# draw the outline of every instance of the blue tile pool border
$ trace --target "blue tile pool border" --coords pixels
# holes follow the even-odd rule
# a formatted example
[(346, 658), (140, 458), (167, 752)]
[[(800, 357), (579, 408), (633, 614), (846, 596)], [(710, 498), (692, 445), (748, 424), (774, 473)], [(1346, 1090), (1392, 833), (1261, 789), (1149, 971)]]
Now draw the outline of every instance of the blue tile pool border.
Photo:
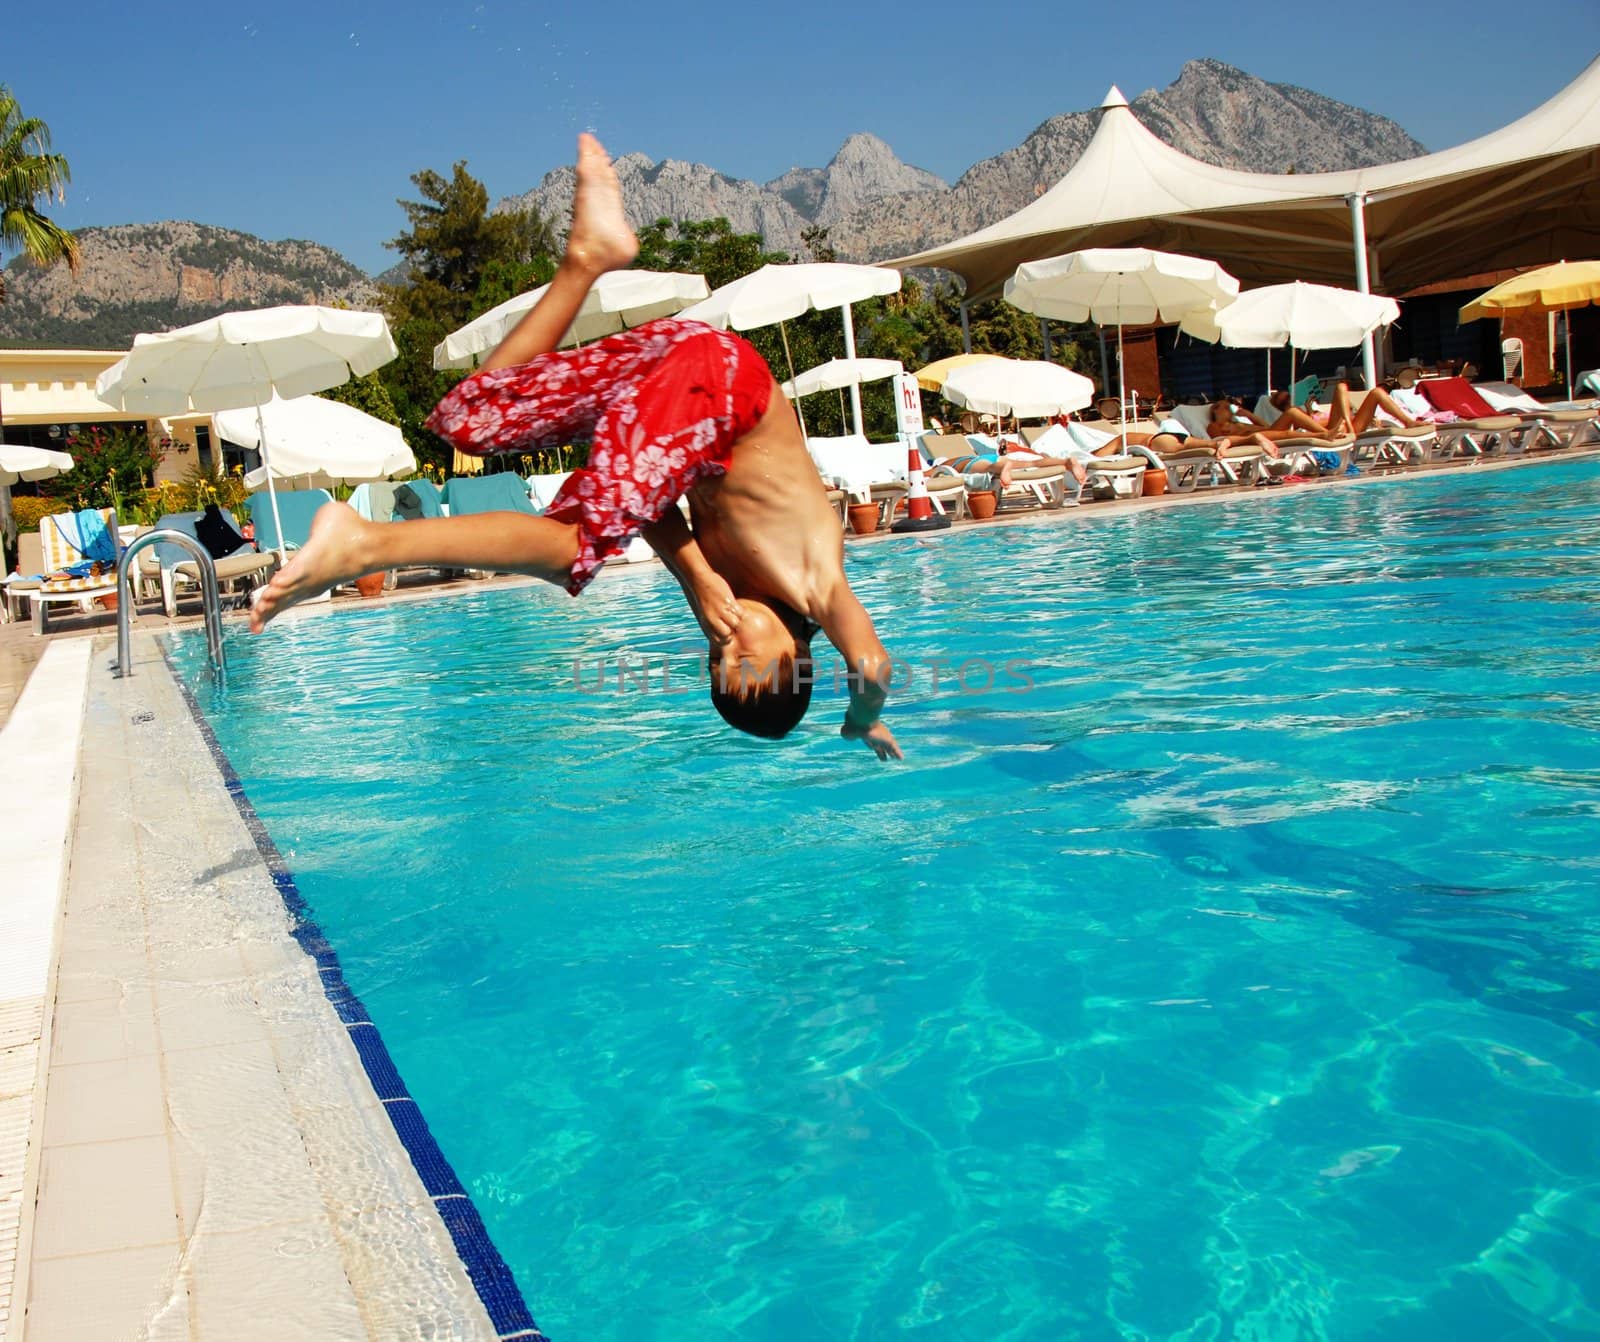
[(325, 994), (345, 1028), (369, 1080), (445, 1227), (501, 1342), (549, 1342), (535, 1322), (510, 1269), (495, 1246), (476, 1207), (435, 1140), (416, 1100), (410, 1096), (377, 1026), (345, 980), (337, 954), (315, 920), (277, 846), (263, 824), (203, 712), (162, 641), (159, 645), (168, 669), (293, 922), (292, 936), (317, 966)]

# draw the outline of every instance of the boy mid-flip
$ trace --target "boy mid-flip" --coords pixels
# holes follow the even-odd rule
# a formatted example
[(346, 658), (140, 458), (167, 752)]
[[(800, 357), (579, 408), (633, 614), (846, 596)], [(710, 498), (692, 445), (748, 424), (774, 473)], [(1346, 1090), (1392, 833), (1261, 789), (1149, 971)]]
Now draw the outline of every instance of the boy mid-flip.
[[(363, 574), (411, 564), (520, 572), (579, 592), (632, 535), (643, 534), (677, 579), (711, 645), (709, 669), (713, 704), (730, 724), (759, 736), (782, 737), (804, 716), (811, 694), (810, 635), (820, 628), (843, 657), (851, 696), (840, 735), (864, 741), (882, 760), (902, 755), (880, 716), (891, 664), (872, 622), (843, 575), (843, 534), (792, 411), (760, 356), (743, 338), (694, 322), (662, 319), (573, 351), (556, 348), (598, 276), (630, 265), (639, 245), (625, 219), (618, 181), (598, 140), (580, 135), (572, 225), (562, 261), (545, 294), (481, 366), (439, 402), (427, 424), (464, 452), (522, 451), (589, 439), (589, 463), (569, 478), (541, 517), (509, 512), (387, 523), (367, 523), (342, 503), (322, 507), (308, 542), (263, 590), (249, 617), (255, 633), (289, 605)], [(692, 532), (677, 504), (684, 495), (690, 503)]]

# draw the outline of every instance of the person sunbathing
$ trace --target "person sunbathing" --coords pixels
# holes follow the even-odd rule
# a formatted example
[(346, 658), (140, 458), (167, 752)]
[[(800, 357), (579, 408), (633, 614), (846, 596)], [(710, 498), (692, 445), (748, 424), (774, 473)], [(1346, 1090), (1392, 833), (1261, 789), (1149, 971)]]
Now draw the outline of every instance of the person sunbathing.
[(1358, 407), (1352, 408), (1348, 384), (1340, 382), (1335, 385), (1326, 415), (1320, 415), (1292, 405), (1290, 393), (1286, 389), (1272, 392), (1269, 399), (1278, 414), (1270, 423), (1225, 399), (1212, 405), (1212, 433), (1229, 422), (1241, 421), (1275, 438), (1337, 434), (1360, 434), (1369, 430), (1381, 410), (1407, 428), (1417, 427), (1420, 422), (1412, 416), (1384, 389), (1376, 388), (1366, 393)]
[[(462, 452), (530, 451), (575, 441), (592, 441), (588, 464), (572, 474), (540, 517), (504, 512), (389, 523), (367, 523), (345, 504), (325, 504), (314, 520), (309, 541), (269, 583), (249, 617), (255, 633), (296, 602), (363, 574), (416, 564), (526, 573), (579, 593), (632, 536), (643, 534), (676, 578), (710, 645), (708, 670), (713, 705), (730, 725), (758, 736), (781, 738), (802, 719), (812, 696), (811, 634), (823, 631), (847, 663), (850, 696), (840, 734), (865, 743), (881, 760), (903, 756), (881, 715), (892, 666), (870, 618), (843, 575), (843, 535), (789, 405), (757, 351), (740, 337), (692, 321), (662, 318), (573, 351), (556, 349), (592, 285), (605, 272), (627, 268), (638, 252), (611, 162), (597, 139), (580, 135), (573, 217), (563, 258), (545, 294), (475, 372), (439, 401), (426, 424)], [(693, 527), (683, 519), (678, 500), (687, 497)]]
[[(1125, 455), (1140, 456), (1152, 463), (1187, 446), (1204, 447), (1220, 460), (1229, 440), (1196, 437), (1179, 428), (1159, 427), (1155, 432), (1119, 429), (1115, 434), (1100, 430), (1106, 441), (1092, 447), (1085, 445), (1078, 438), (1071, 438), (1066, 425), (1072, 421), (1058, 418), (1055, 422), (1063, 434), (1069, 434), (1070, 447), (1064, 448), (1064, 461), (1081, 487), (1086, 483), (1090, 466), (1095, 459)], [(1053, 441), (1053, 430), (1039, 442)], [(1267, 443), (1272, 455), (1277, 456), (1276, 449)], [(1078, 433), (1084, 433), (1085, 426), (1078, 425)]]

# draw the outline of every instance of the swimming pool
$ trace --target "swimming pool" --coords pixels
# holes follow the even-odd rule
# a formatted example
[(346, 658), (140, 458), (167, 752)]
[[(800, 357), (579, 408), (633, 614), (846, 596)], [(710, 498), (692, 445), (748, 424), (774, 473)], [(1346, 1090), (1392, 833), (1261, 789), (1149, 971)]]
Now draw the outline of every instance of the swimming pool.
[[(174, 656), (547, 1334), (566, 1340), (930, 1336), (1031, 1338), (1567, 1338), (1600, 1328), (1600, 924), (1594, 909), (1600, 793), (1600, 465), (1573, 463), (1106, 518), (851, 548), (851, 576), (912, 683), (890, 715), (909, 759), (886, 767), (834, 737), (841, 700), (825, 689), (799, 738), (775, 747), (733, 737), (689, 690), (691, 627), (664, 572), (628, 572), (575, 601), (537, 588), (283, 622), (261, 639), (231, 638), (228, 690), (211, 688), (196, 637), (177, 638)], [(651, 691), (599, 677), (598, 657), (656, 657)]]

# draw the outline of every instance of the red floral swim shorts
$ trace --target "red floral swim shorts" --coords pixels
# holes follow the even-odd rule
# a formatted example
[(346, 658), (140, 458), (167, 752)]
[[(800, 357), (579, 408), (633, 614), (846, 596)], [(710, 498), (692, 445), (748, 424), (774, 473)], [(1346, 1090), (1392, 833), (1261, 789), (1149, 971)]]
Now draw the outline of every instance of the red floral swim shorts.
[(767, 409), (773, 380), (760, 354), (744, 339), (697, 322), (666, 318), (610, 336), (584, 348), (551, 352), (522, 365), (477, 373), (461, 382), (435, 407), (426, 425), (461, 451), (472, 454), (543, 449), (586, 440), (592, 444), (587, 466), (572, 473), (545, 511), (546, 517), (579, 525), (579, 551), (566, 588), (576, 596), (608, 559), (645, 526), (660, 519), (699, 480), (725, 472), (733, 444), (755, 427)]

